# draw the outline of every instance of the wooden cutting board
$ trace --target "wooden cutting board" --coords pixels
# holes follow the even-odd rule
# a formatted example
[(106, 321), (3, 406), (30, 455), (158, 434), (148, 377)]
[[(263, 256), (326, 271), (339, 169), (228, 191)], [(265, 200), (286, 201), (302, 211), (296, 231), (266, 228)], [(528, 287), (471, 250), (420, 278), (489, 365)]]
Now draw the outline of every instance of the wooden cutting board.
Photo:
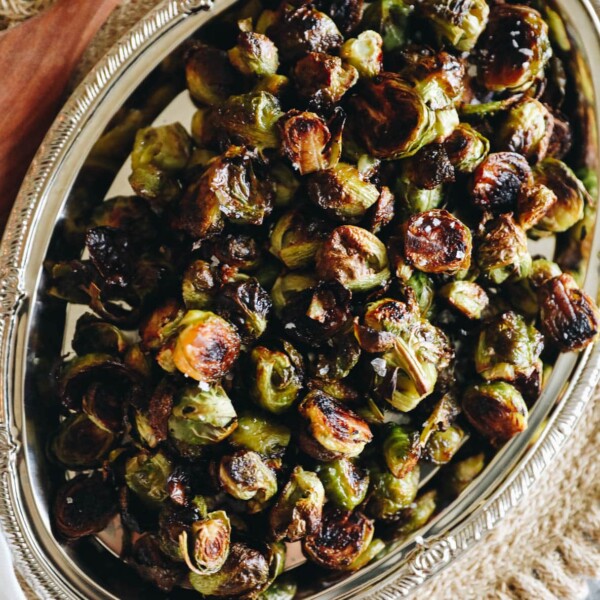
[(0, 233), (3, 229), (26, 171), (46, 132), (62, 105), (67, 84), (86, 47), (119, 0), (59, 0), (42, 14), (0, 34)]

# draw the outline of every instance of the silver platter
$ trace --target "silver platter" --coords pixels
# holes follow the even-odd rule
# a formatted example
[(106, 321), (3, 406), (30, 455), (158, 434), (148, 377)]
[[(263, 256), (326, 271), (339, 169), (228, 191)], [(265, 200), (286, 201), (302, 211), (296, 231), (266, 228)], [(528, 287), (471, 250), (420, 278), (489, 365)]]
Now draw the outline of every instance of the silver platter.
[[(41, 599), (157, 599), (165, 596), (141, 583), (137, 576), (101, 545), (93, 540), (74, 547), (60, 545), (52, 534), (49, 516), (55, 484), (59, 475), (46, 458), (44, 440), (54, 420), (43, 393), (51, 359), (60, 352), (65, 316), (43, 295), (43, 265), (72, 188), (88, 154), (115, 112), (162, 59), (215, 15), (235, 4), (234, 0), (165, 0), (127, 33), (98, 64), (72, 96), (51, 128), (25, 179), (0, 246), (0, 522), (8, 540), (19, 572)], [(302, 594), (306, 599), (365, 598), (387, 600), (408, 596), (479, 542), (513, 508), (523, 500), (566, 445), (588, 405), (600, 376), (600, 345), (587, 349), (581, 356), (565, 355), (558, 360), (546, 389), (531, 412), (529, 429), (503, 448), (480, 475), (453, 504), (410, 540), (364, 570)], [(557, 0), (556, 4), (578, 49), (577, 75), (586, 120), (588, 165), (599, 173), (597, 145), (600, 113), (600, 71), (592, 73), (588, 65), (600, 65), (600, 25), (597, 3), (589, 0)], [(597, 297), (600, 233), (596, 226), (584, 288)], [(170, 598), (188, 598), (188, 592), (170, 594)]]

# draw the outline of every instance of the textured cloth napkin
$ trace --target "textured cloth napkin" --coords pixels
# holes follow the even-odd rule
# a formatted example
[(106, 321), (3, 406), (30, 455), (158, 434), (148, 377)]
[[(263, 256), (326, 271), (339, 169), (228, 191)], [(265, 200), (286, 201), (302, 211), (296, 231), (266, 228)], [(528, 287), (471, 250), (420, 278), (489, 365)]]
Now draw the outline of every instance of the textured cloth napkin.
[[(521, 600), (578, 600), (587, 594), (586, 579), (600, 579), (600, 421), (600, 392), (579, 423), (578, 433), (571, 438), (563, 454), (541, 478), (536, 489), (517, 506), (499, 525), (468, 553), (419, 590), (417, 596), (431, 600), (468, 599)], [(100, 31), (84, 57), (74, 79), (74, 86), (116, 40), (147, 11), (156, 4), (158, 0), (123, 0)], [(9, 26), (51, 4), (53, 0), (0, 0), (0, 28)], [(3, 578), (3, 587), (0, 598), (19, 599), (18, 592), (7, 589), (11, 579), (7, 573)], [(0, 543), (0, 566), (9, 564), (3, 555), (4, 549)]]

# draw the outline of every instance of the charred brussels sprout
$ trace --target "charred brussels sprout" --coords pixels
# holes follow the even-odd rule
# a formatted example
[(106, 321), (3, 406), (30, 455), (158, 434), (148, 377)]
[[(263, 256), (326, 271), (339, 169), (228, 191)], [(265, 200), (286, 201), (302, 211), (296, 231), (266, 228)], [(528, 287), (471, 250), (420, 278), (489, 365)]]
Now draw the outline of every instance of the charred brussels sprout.
[(230, 63), (226, 52), (211, 47), (201, 43), (195, 43), (188, 52), (186, 60), (185, 71), (188, 88), (193, 99), (202, 104), (210, 106), (218, 106), (227, 100), (230, 96), (238, 91), (240, 80), (239, 75)]
[(341, 150), (341, 136), (346, 117), (339, 110), (328, 125), (319, 115), (312, 112), (301, 112), (294, 109), (286, 113), (278, 122), (281, 138), (281, 146), (282, 152), (301, 175), (305, 175), (333, 167), (337, 164)]
[(331, 217), (344, 223), (356, 224), (365, 216), (369, 208), (375, 204), (380, 197), (381, 193), (376, 186), (364, 180), (356, 167), (345, 163), (341, 163), (330, 169), (321, 171), (311, 176), (308, 183), (308, 193), (311, 200)]
[(237, 447), (241, 447), (269, 457), (277, 457), (284, 453), (291, 439), (291, 433), (288, 427), (274, 421), (268, 417), (253, 413), (248, 413), (239, 417), (238, 422), (238, 426), (228, 438), (228, 442)]
[(84, 412), (71, 416), (62, 422), (57, 432), (50, 443), (50, 453), (53, 459), (57, 461), (63, 467), (74, 470), (82, 470), (97, 466), (108, 453), (116, 440), (116, 436), (112, 432), (99, 428)]
[(310, 106), (318, 108), (327, 108), (339, 102), (344, 95), (358, 80), (358, 71), (350, 64), (344, 64), (340, 58), (323, 53), (311, 52), (297, 62), (293, 69), (292, 74), (296, 91), (303, 98), (308, 101)]
[(578, 287), (572, 276), (567, 274), (562, 274), (547, 280), (539, 289), (540, 307), (540, 323), (547, 340), (563, 352), (579, 350), (584, 348), (596, 339), (600, 330), (600, 313), (594, 301)]
[(410, 2), (406, 2), (403, 0), (376, 0), (369, 4), (364, 12), (361, 26), (367, 30), (373, 30), (381, 35), (384, 52), (390, 52), (403, 45), (408, 41), (408, 20), (413, 10)]
[[(521, 188), (521, 192), (518, 199), (517, 214), (519, 223), (525, 231), (529, 231), (541, 222), (546, 215), (550, 213), (553, 207), (557, 202), (557, 197), (555, 193), (544, 184), (534, 184)], [(534, 234), (537, 238), (545, 235), (543, 232), (534, 230)]]
[(158, 536), (150, 533), (144, 533), (136, 539), (131, 551), (131, 556), (127, 559), (143, 580), (151, 582), (160, 590), (169, 593), (184, 576), (184, 569), (182, 565), (173, 561), (161, 551)]
[(383, 41), (380, 34), (372, 30), (368, 30), (361, 33), (355, 38), (350, 38), (342, 46), (340, 53), (341, 58), (356, 69), (361, 77), (368, 78), (374, 77), (380, 73), (383, 67)]
[(186, 167), (191, 154), (191, 138), (180, 123), (156, 127), (148, 127), (137, 132), (132, 153), (132, 172), (129, 181), (136, 194), (152, 202), (163, 203), (171, 200), (178, 195), (180, 188), (179, 184), (174, 177)]
[(525, 158), (519, 154), (512, 152), (491, 153), (479, 166), (474, 173), (471, 193), (474, 204), (483, 211), (489, 211), (495, 214), (513, 211), (517, 208), (517, 203), (522, 187), (531, 181), (531, 170)]
[(167, 485), (168, 478), (173, 468), (172, 461), (164, 455), (161, 451), (153, 455), (148, 453), (140, 453), (135, 456), (128, 459), (125, 465), (125, 480), (129, 488), (147, 505), (152, 508), (158, 508), (168, 498)]
[(311, 534), (317, 533), (321, 527), (322, 513), (325, 497), (325, 491), (321, 482), (316, 474), (305, 470), (301, 466), (296, 466), (288, 482), (283, 489), (271, 511), (269, 517), (271, 532), (275, 540), (297, 541)]
[(519, 376), (528, 377), (536, 368), (539, 357), (543, 348), (543, 337), (532, 325), (528, 325), (523, 317), (513, 312), (508, 312), (500, 315), (484, 325), (480, 333), (475, 356), (475, 366), (477, 371), (484, 379), (491, 381), (500, 379), (510, 382), (515, 382)]
[(63, 484), (57, 493), (54, 501), (53, 510), (54, 525), (58, 534), (68, 540), (73, 540), (100, 532), (107, 526), (116, 512), (117, 506), (115, 495), (112, 489), (97, 474), (90, 477), (86, 475), (81, 475)]
[(228, 98), (219, 109), (215, 125), (217, 129), (226, 135), (232, 143), (241, 144), (260, 149), (276, 148), (280, 145), (276, 124), (282, 114), (278, 99), (270, 93), (261, 91)]
[(260, 77), (275, 74), (279, 66), (278, 50), (274, 43), (266, 36), (260, 33), (248, 32), (241, 32), (238, 37), (237, 45), (228, 51), (228, 56), (231, 63), (239, 72), (246, 76), (250, 76), (254, 75)]
[(353, 117), (358, 127), (358, 134), (371, 155), (384, 159), (398, 159), (413, 155), (422, 147), (432, 142), (439, 136), (446, 137), (458, 122), (457, 116), (448, 132), (443, 122), (439, 121), (435, 111), (429, 108), (421, 94), (409, 83), (396, 74), (386, 72), (363, 84), (360, 94), (352, 99)]
[(569, 229), (584, 217), (584, 208), (589, 196), (581, 181), (577, 178), (571, 169), (561, 161), (553, 158), (547, 158), (538, 165), (533, 172), (536, 183), (547, 187), (556, 197), (556, 201), (551, 203), (548, 210), (535, 226), (534, 232), (539, 235), (546, 235), (565, 231)]
[(479, 78), (485, 89), (496, 92), (508, 91), (512, 92), (527, 91), (537, 79), (542, 77), (545, 66), (552, 54), (547, 25), (536, 10), (527, 6), (503, 4), (492, 7), (489, 23), (480, 40)]
[(367, 506), (367, 511), (369, 515), (377, 519), (388, 520), (394, 520), (398, 518), (402, 510), (410, 507), (417, 495), (420, 475), (420, 470), (418, 465), (403, 478), (397, 478), (389, 472), (377, 469), (371, 470), (371, 494)]
[(215, 310), (229, 322), (235, 324), (243, 341), (248, 343), (257, 339), (265, 332), (268, 324), (268, 318), (273, 305), (268, 294), (254, 277), (244, 281), (228, 283), (221, 287), (215, 303)]
[(455, 309), (469, 319), (480, 319), (483, 312), (489, 304), (489, 297), (483, 288), (475, 282), (463, 281), (454, 281), (443, 286), (440, 290), (440, 295)]
[(238, 357), (240, 349), (240, 339), (234, 327), (227, 321), (214, 313), (206, 311), (193, 310), (187, 312), (180, 322), (178, 331), (172, 354), (174, 366), (183, 374), (201, 382), (214, 383), (226, 374), (232, 367)]
[(171, 336), (176, 333), (178, 327), (185, 313), (180, 303), (174, 299), (169, 299), (156, 307), (142, 322), (140, 326), (141, 345), (144, 350), (157, 350), (166, 343)]
[(420, 434), (415, 430), (403, 425), (390, 425), (383, 442), (383, 453), (385, 461), (390, 471), (395, 477), (400, 479), (408, 475), (416, 466), (421, 455)]
[(503, 381), (491, 382), (472, 386), (463, 393), (462, 404), (465, 415), (471, 424), (494, 445), (501, 445), (518, 433), (527, 428), (528, 411), (524, 401), (518, 390), (512, 385)]
[(476, 252), (477, 264), (487, 279), (491, 282), (498, 285), (508, 280), (518, 280), (526, 277), (530, 274), (532, 260), (528, 250), (526, 234), (515, 222), (511, 214), (505, 214), (485, 224)]
[(248, 501), (248, 507), (251, 512), (257, 512), (263, 509), (266, 502), (277, 493), (277, 482), (275, 474), (267, 465), (258, 453), (248, 450), (241, 450), (230, 456), (226, 456), (221, 459), (218, 472), (219, 480), (222, 488), (229, 494), (239, 500)]
[(497, 144), (500, 149), (520, 153), (534, 163), (545, 158), (553, 131), (554, 120), (552, 115), (543, 103), (533, 98), (525, 98), (511, 108), (499, 131)]
[(191, 446), (201, 446), (219, 443), (232, 433), (237, 426), (237, 416), (233, 405), (223, 389), (219, 386), (204, 390), (193, 384), (183, 389), (168, 421), (169, 436), (176, 441)]
[(289, 410), (298, 397), (303, 385), (302, 366), (294, 349), (286, 343), (283, 351), (271, 350), (263, 346), (259, 346), (253, 349), (251, 354), (252, 370), (252, 383), (250, 392), (256, 403), (264, 409), (275, 414), (279, 414)]
[(330, 509), (325, 512), (320, 533), (307, 536), (303, 542), (303, 549), (310, 560), (325, 568), (335, 570), (351, 570), (352, 565), (368, 548), (373, 538), (374, 530), (374, 522), (359, 512), (344, 511), (337, 509)]
[(360, 468), (352, 461), (346, 458), (342, 458), (326, 463), (317, 466), (317, 472), (324, 486), (327, 498), (337, 506), (347, 510), (353, 510), (365, 500), (369, 485), (369, 477), (367, 471)]
[(337, 281), (322, 282), (315, 285), (313, 277), (291, 273), (278, 279), (273, 288), (272, 293), (275, 306), (285, 324), (284, 328), (288, 334), (302, 343), (311, 344), (319, 344), (331, 338), (344, 328), (351, 315), (350, 301), (351, 297), (351, 292)]
[(360, 454), (373, 437), (368, 424), (360, 417), (320, 390), (314, 390), (307, 395), (298, 407), (298, 411), (304, 420), (305, 428), (301, 436), (300, 445), (304, 452), (319, 460), (330, 460), (343, 457), (354, 457)]
[(261, 552), (240, 542), (232, 544), (227, 560), (218, 572), (210, 574), (204, 574), (190, 573), (189, 578), (190, 583), (195, 590), (204, 596), (224, 598), (229, 599), (247, 597), (246, 595), (259, 591), (265, 587), (269, 578), (269, 565), (267, 559)]
[(346, 378), (358, 363), (361, 355), (361, 349), (353, 333), (352, 327), (349, 327), (345, 330), (341, 331), (330, 340), (328, 344), (324, 346), (312, 364), (312, 371), (315, 376), (326, 382), (335, 382)]
[(460, 123), (444, 142), (444, 146), (449, 159), (456, 170), (462, 173), (472, 173), (483, 161), (489, 153), (490, 149), (490, 144), (489, 140), (467, 123)]
[(191, 572), (201, 576), (211, 575), (220, 571), (228, 558), (230, 547), (231, 524), (225, 511), (216, 511), (209, 514), (203, 519), (192, 524), (189, 534), (184, 529), (179, 538), (179, 550)]
[(472, 243), (470, 230), (459, 220), (445, 210), (432, 210), (412, 216), (404, 226), (404, 253), (409, 264), (426, 273), (454, 273), (468, 269), (470, 265)]
[(244, 147), (232, 146), (222, 155), (212, 160), (198, 182), (190, 186), (184, 196), (174, 223), (175, 228), (183, 230), (191, 236), (199, 238), (208, 238), (220, 233), (225, 225), (224, 217), (236, 224), (260, 225), (271, 212), (274, 198), (274, 190), (270, 181), (259, 176), (257, 156)]
[(80, 357), (87, 354), (100, 353), (114, 354), (121, 355), (126, 351), (128, 343), (122, 331), (114, 325), (100, 320), (89, 314), (85, 314), (78, 319), (73, 339), (71, 343), (73, 349)]
[(382, 242), (375, 236), (362, 228), (347, 225), (336, 228), (317, 252), (316, 263), (317, 274), (324, 280), (336, 280), (353, 292), (365, 292), (380, 286), (390, 277), (390, 273), (386, 248)]
[(480, 35), (484, 30), (487, 24), (489, 13), (489, 7), (486, 0), (470, 0), (466, 1), (456, 0), (445, 0), (441, 2), (434, 0), (426, 0), (419, 5), (419, 10), (428, 20), (439, 38), (449, 43), (461, 52), (472, 51)]
[(267, 29), (266, 33), (276, 44), (280, 52), (282, 60), (286, 62), (295, 60), (310, 52), (327, 52), (334, 51), (340, 47), (343, 41), (343, 37), (340, 33), (333, 20), (325, 14), (317, 10), (311, 5), (303, 5), (297, 8), (289, 5), (284, 7), (276, 22)]
[(299, 210), (293, 210), (282, 215), (275, 225), (270, 237), (270, 252), (278, 258), (290, 269), (298, 269), (307, 268), (313, 263), (318, 250), (321, 246), (327, 233), (327, 226), (323, 221), (312, 218), (308, 218)]

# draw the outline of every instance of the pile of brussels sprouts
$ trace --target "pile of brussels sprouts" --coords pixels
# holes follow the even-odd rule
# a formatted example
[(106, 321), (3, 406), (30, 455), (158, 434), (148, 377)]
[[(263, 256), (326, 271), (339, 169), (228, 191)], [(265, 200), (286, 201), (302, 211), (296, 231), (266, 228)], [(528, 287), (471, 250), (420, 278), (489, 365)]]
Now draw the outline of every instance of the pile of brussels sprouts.
[[(49, 294), (92, 309), (78, 320), (70, 356), (57, 369), (56, 391), (64, 417), (48, 445), (51, 458), (65, 469), (82, 472), (60, 487), (53, 515), (57, 535), (70, 541), (101, 531), (118, 513), (125, 531), (124, 558), (144, 577), (165, 591), (187, 584), (206, 597), (290, 599), (297, 593), (293, 572), (284, 574), (286, 542), (300, 542), (309, 570), (355, 571), (422, 526), (476, 478), (495, 450), (527, 427), (528, 410), (539, 396), (558, 353), (583, 349), (596, 338), (600, 325), (599, 309), (577, 284), (595, 218), (593, 199), (571, 167), (582, 167), (568, 61), (546, 20), (546, 7), (479, 0), (317, 0), (313, 3), (249, 0), (208, 25), (185, 49), (186, 85), (197, 108), (189, 133), (180, 123), (139, 129), (132, 148), (130, 184), (136, 195), (113, 198), (95, 207), (86, 224), (86, 259), (48, 263)], [(557, 262), (530, 255), (527, 241), (555, 236)], [(433, 484), (420, 485), (422, 467), (450, 463)]]

